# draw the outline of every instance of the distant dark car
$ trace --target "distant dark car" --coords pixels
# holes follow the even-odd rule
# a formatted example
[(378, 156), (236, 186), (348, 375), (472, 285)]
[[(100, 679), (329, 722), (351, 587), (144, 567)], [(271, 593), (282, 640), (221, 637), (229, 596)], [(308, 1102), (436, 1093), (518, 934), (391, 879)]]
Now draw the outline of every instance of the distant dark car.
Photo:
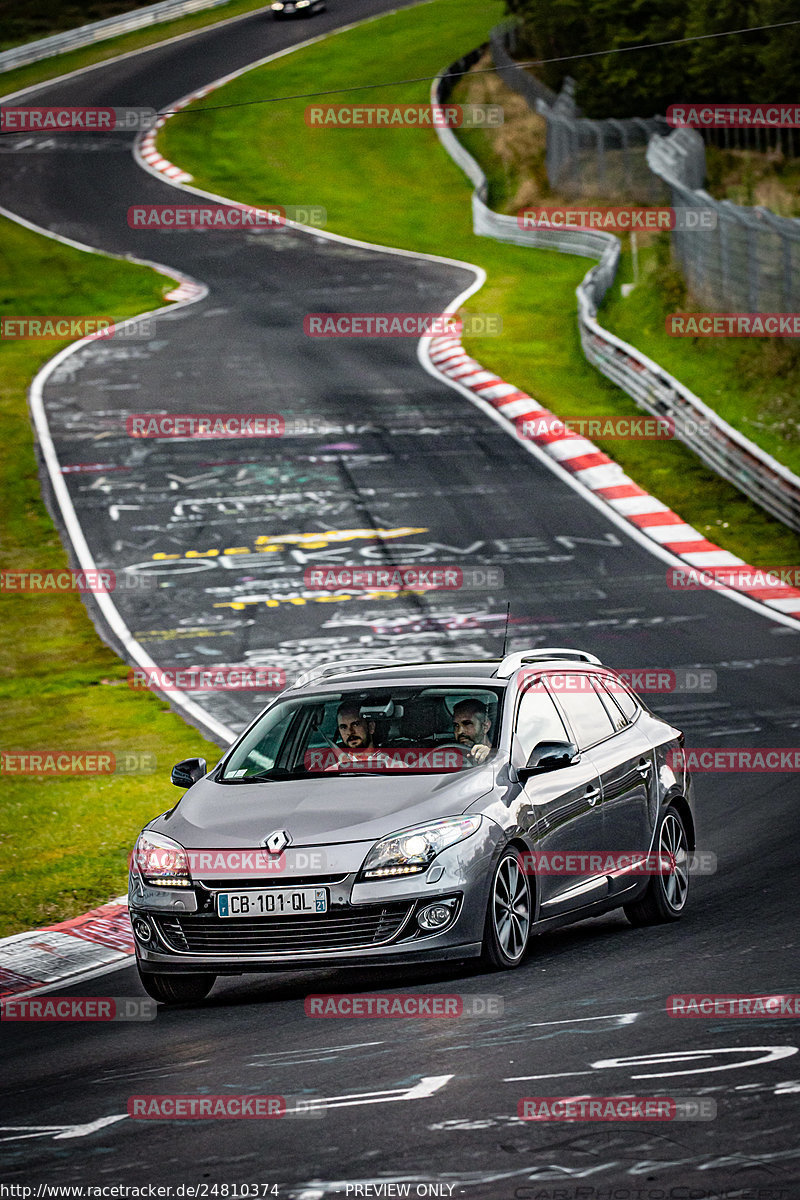
[[(298, 679), (269, 705), (208, 774), (204, 759), (185, 760), (173, 769), (172, 782), (189, 790), (177, 805), (150, 822), (138, 839), (131, 867), (129, 905), (141, 978), (147, 993), (165, 1004), (203, 999), (217, 976), (305, 967), (385, 966), (481, 956), (490, 969), (518, 967), (533, 934), (622, 907), (633, 925), (676, 920), (685, 908), (689, 883), (689, 853), (695, 846), (692, 788), (680, 731), (650, 712), (619, 676), (583, 650), (540, 648), (511, 654), (500, 661), (395, 664), (345, 663), (321, 665)], [(648, 853), (659, 856), (664, 871), (644, 873), (637, 868)]]
[(272, 16), (274, 20), (297, 16), (308, 16), (326, 11), (327, 6), (324, 0), (276, 0), (271, 5)]

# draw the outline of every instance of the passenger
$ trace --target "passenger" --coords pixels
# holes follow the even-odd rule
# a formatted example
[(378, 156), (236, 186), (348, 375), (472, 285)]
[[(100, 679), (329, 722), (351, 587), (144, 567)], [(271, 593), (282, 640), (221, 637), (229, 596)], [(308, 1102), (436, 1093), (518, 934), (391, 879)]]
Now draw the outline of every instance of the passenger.
[(488, 734), (492, 722), (484, 704), (476, 699), (468, 699), (458, 703), (453, 709), (453, 723), (454, 741), (469, 749), (469, 755), (476, 764), (486, 760), (492, 749)]

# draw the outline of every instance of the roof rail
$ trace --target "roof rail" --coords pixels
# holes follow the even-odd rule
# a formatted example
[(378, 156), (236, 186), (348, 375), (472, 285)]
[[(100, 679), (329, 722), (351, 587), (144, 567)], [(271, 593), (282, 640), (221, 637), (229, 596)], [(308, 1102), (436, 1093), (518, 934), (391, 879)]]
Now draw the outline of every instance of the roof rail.
[(602, 666), (600, 659), (588, 652), (571, 648), (555, 647), (544, 647), (535, 649), (519, 651), (507, 655), (499, 665), (495, 675), (499, 678), (509, 678), (514, 672), (527, 663), (557, 659), (581, 661), (597, 666)]
[(369, 670), (401, 665), (391, 660), (368, 660), (362, 659), (345, 660), (334, 663), (321, 664), (300, 674), (296, 680), (285, 689), (287, 691), (307, 686), (310, 682), (314, 682), (328, 676), (335, 676), (341, 674), (348, 674), (356, 670)]

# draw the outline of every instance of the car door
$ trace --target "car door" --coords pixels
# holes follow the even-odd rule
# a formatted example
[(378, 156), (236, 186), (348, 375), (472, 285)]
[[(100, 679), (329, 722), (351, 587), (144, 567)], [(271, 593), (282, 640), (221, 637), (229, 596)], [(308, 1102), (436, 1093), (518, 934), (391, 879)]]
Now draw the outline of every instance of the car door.
[[(626, 856), (631, 852), (644, 856), (650, 847), (655, 809), (652, 798), (655, 787), (653, 751), (648, 739), (635, 723), (631, 721), (615, 698), (613, 681), (602, 682), (597, 676), (586, 676), (598, 694), (608, 714), (614, 730), (613, 735), (587, 749), (600, 775), (601, 793), (600, 810), (602, 818), (599, 848), (611, 855)], [(609, 874), (610, 890), (613, 894), (632, 885), (631, 877), (623, 862), (619, 870)]]
[[(595, 849), (600, 833), (602, 819), (598, 803), (601, 794), (597, 770), (592, 758), (583, 755), (573, 764), (529, 777), (523, 786), (534, 817), (537, 855), (533, 862), (540, 899), (540, 916), (544, 918), (572, 910), (606, 894), (609, 888), (605, 878), (594, 875), (587, 865), (573, 863), (569, 873), (552, 874), (559, 861), (552, 856), (567, 854), (588, 854)], [(522, 693), (517, 707), (511, 753), (513, 765), (523, 768), (532, 750), (541, 741), (568, 741), (572, 739), (552, 698), (539, 676)]]

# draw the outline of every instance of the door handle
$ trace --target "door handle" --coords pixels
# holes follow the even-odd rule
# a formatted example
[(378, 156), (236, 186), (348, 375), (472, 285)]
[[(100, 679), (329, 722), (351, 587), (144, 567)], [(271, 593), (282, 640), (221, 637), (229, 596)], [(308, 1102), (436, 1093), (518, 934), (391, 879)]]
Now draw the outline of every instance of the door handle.
[(591, 807), (593, 806), (599, 798), (601, 793), (599, 788), (587, 788), (585, 795), (585, 797)]
[(650, 760), (642, 758), (638, 763), (636, 769), (643, 777), (646, 777), (652, 769), (652, 763)]

